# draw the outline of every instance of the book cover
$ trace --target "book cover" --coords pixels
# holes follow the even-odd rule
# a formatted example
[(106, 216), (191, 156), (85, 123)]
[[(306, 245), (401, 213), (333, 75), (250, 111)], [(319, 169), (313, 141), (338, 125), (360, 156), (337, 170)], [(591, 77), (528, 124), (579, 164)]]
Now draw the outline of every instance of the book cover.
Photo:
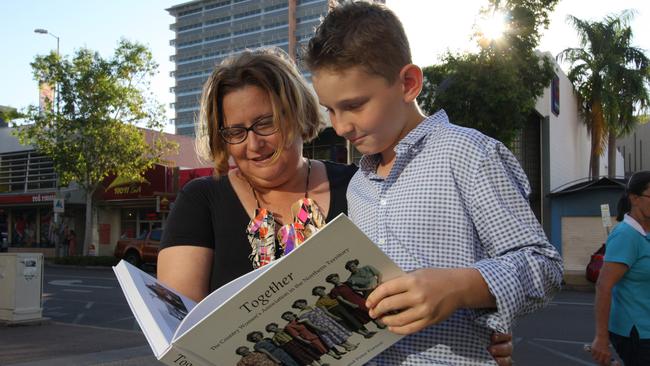
[(342, 213), (287, 256), (236, 279), (215, 291), (197, 304), (163, 285), (151, 276), (123, 261), (114, 268), (126, 297), (157, 358), (169, 365), (300, 365), (321, 364), (353, 366), (363, 364), (397, 341), (401, 336), (388, 332), (383, 324), (370, 318), (365, 307), (365, 297), (381, 282), (404, 273)]

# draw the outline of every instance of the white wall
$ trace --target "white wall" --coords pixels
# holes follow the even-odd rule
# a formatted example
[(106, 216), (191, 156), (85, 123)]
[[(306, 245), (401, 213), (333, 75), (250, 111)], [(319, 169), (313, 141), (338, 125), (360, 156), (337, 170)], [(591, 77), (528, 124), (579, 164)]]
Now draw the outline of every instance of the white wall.
[[(560, 113), (556, 116), (551, 110), (551, 87), (546, 88), (543, 95), (537, 100), (536, 109), (543, 117), (549, 116), (550, 172), (550, 190), (552, 191), (561, 186), (574, 181), (589, 177), (590, 136), (585, 125), (581, 120), (578, 109), (578, 99), (574, 92), (573, 85), (556, 63), (555, 70), (560, 80)], [(600, 160), (600, 175), (607, 175), (607, 154), (606, 150)], [(617, 165), (616, 174), (623, 176), (623, 159), (620, 153), (617, 153)]]

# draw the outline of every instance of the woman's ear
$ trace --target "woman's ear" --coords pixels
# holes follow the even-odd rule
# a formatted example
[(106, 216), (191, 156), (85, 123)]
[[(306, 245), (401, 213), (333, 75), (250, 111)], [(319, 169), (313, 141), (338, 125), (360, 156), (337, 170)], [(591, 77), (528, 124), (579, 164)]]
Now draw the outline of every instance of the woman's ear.
[(423, 74), (421, 69), (417, 65), (413, 64), (406, 64), (400, 71), (399, 76), (403, 94), (404, 102), (409, 103), (414, 101), (420, 93), (422, 89), (423, 83)]

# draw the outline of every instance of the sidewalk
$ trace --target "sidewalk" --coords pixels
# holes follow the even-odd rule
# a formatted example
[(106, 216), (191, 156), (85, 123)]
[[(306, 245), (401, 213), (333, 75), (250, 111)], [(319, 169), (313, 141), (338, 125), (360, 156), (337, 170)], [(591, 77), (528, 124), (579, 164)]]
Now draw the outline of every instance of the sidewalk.
[(51, 322), (41, 325), (6, 327), (0, 327), (0, 366), (72, 366), (81, 365), (108, 366), (158, 366), (163, 364), (156, 360), (142, 332)]

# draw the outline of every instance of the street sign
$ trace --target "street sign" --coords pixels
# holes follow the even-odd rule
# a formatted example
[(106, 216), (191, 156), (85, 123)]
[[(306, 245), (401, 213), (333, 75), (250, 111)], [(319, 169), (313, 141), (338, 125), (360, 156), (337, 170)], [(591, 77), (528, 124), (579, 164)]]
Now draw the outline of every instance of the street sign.
[(609, 208), (609, 204), (601, 204), (601, 213), (602, 223), (604, 228), (608, 228), (612, 226), (611, 221), (611, 217)]
[(53, 212), (56, 213), (64, 213), (64, 208), (65, 204), (64, 203), (64, 199), (60, 198), (55, 198), (53, 201)]

